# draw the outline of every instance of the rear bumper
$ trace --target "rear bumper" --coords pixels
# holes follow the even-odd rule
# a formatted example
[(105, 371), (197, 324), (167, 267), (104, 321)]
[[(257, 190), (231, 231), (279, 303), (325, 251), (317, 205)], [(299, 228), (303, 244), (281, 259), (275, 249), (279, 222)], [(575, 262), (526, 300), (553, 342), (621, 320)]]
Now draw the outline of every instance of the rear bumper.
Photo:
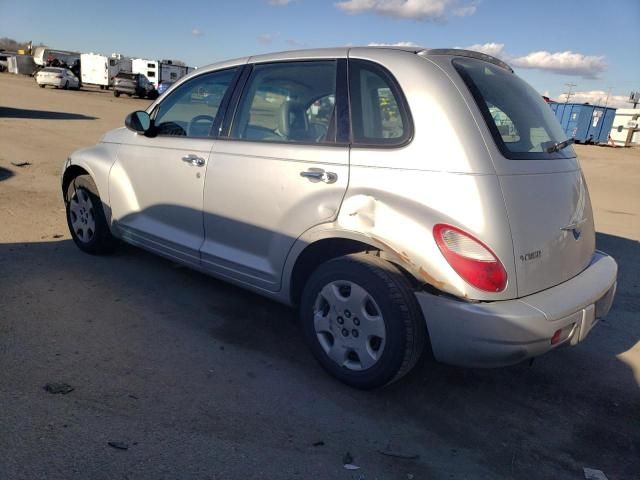
[(63, 86), (63, 80), (61, 79), (41, 79), (36, 82), (40, 85), (46, 85), (59, 87)]
[[(434, 355), (437, 360), (450, 364), (472, 367), (494, 367), (510, 365), (544, 353), (561, 345), (574, 345), (585, 339), (593, 326), (608, 313), (615, 295), (617, 271), (617, 264), (611, 257), (601, 252), (596, 252), (589, 266), (580, 274), (568, 281), (544, 291), (515, 300), (480, 303), (471, 303), (443, 296), (435, 296), (426, 292), (417, 292), (416, 295), (425, 317)], [(554, 344), (550, 343), (557, 330), (561, 331), (559, 341)]]
[(122, 86), (117, 85), (112, 88), (116, 91), (127, 94), (137, 94), (138, 90), (138, 89), (132, 87)]

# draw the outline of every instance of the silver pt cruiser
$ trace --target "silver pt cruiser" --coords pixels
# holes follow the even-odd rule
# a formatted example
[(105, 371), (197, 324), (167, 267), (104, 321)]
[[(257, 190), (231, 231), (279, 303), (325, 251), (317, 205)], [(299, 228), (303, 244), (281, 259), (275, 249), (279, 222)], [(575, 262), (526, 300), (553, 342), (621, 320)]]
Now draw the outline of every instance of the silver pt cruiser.
[(461, 50), (409, 48), (341, 48), (278, 53), (228, 61), (202, 68), (178, 81), (146, 110), (129, 114), (124, 127), (108, 132), (96, 146), (74, 152), (63, 167), (62, 186), (70, 232), (79, 249), (94, 255), (110, 252), (123, 240), (298, 308), (305, 338), (318, 362), (339, 380), (359, 388), (375, 388), (396, 380), (411, 370), (425, 350), (438, 361), (464, 366), (491, 367), (513, 364), (563, 345), (577, 345), (609, 310), (615, 293), (617, 266), (612, 258), (596, 249), (593, 216), (587, 187), (573, 148), (543, 98), (500, 60), (480, 53)]

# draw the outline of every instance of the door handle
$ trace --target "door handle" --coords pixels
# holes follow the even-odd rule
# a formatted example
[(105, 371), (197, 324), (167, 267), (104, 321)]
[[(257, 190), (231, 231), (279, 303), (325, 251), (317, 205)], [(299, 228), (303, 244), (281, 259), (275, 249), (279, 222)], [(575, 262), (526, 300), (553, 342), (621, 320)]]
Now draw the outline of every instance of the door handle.
[(338, 177), (336, 173), (331, 172), (327, 172), (322, 169), (310, 169), (305, 171), (300, 172), (300, 176), (306, 178), (313, 180), (322, 181), (330, 184), (336, 182)]
[(205, 159), (194, 154), (190, 154), (182, 157), (182, 161), (188, 163), (193, 166), (204, 166), (205, 164)]

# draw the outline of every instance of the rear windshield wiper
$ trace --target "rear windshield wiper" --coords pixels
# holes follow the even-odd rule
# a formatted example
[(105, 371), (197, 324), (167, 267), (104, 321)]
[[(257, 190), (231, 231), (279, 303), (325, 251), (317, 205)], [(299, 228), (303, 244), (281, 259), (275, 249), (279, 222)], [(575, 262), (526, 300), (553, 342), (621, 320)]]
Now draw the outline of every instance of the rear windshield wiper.
[(562, 142), (556, 143), (546, 149), (546, 152), (549, 153), (557, 152), (567, 147), (575, 142), (575, 138), (570, 138)]

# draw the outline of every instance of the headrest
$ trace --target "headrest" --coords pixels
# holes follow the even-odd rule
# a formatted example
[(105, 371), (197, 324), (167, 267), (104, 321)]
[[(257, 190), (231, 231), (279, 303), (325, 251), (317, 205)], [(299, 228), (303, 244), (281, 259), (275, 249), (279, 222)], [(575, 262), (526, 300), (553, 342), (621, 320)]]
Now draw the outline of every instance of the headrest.
[(306, 138), (308, 133), (308, 120), (303, 105), (294, 101), (286, 101), (281, 105), (278, 129), (280, 134), (287, 138), (301, 140)]

